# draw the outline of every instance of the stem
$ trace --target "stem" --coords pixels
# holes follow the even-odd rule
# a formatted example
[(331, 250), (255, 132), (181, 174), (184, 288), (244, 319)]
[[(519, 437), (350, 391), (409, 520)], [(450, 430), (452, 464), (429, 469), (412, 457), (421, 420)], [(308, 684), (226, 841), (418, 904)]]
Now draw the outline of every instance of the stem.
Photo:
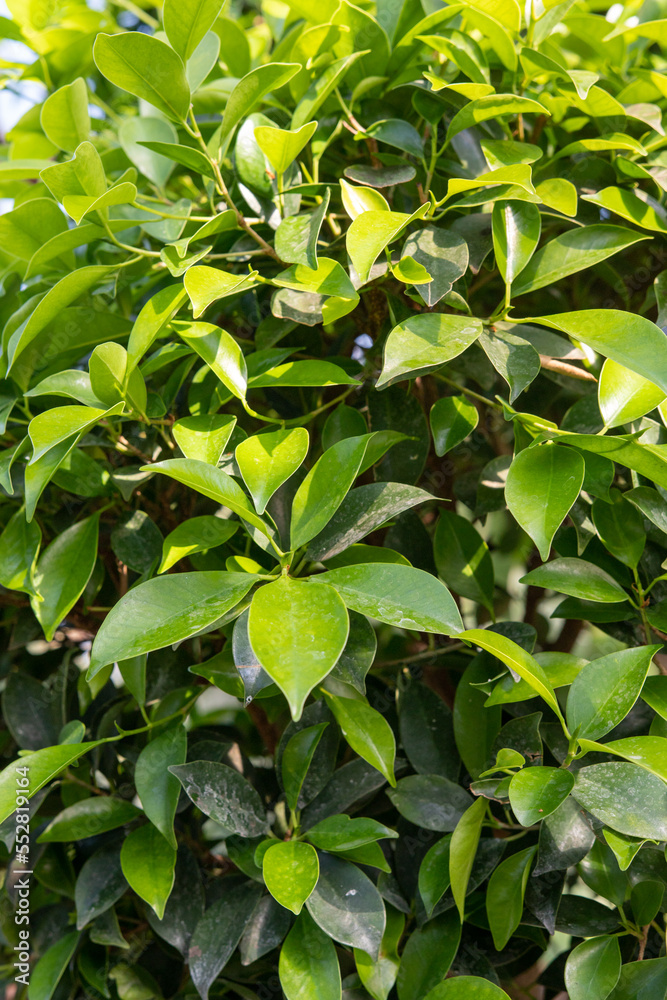
[(443, 381), (450, 386), (488, 406), (502, 411), (502, 406), (494, 401), (488, 399), (480, 394), (461, 385), (439, 372), (435, 374), (435, 378)]
[(216, 188), (225, 201), (229, 209), (235, 212), (238, 225), (250, 236), (255, 240), (265, 253), (271, 257), (282, 266), (286, 266), (272, 246), (265, 241), (260, 235), (256, 233), (233, 202), (222, 176), (218, 162), (212, 158), (202, 135), (191, 106), (189, 112), (193, 129), (187, 128), (191, 135), (196, 139), (214, 172)]

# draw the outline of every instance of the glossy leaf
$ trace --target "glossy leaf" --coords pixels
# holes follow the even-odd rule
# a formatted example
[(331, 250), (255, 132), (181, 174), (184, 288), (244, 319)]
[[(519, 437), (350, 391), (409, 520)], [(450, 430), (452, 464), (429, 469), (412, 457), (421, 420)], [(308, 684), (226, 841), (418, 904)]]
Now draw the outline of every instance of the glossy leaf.
[(259, 514), (263, 513), (269, 500), (275, 492), (302, 464), (307, 454), (309, 442), (308, 433), (304, 428), (295, 428), (291, 430), (277, 431), (253, 436), (240, 443), (236, 450), (236, 458), (243, 478), (254, 499), (256, 509)]
[(179, 781), (188, 796), (201, 811), (213, 819), (228, 832), (247, 837), (254, 837), (266, 832), (266, 816), (260, 798), (257, 792), (238, 771), (224, 764), (213, 761), (200, 760), (187, 764), (169, 765), (169, 770)]
[(434, 555), (439, 574), (455, 592), (461, 595), (484, 605), (492, 614), (493, 610), (494, 570), (488, 547), (472, 524), (462, 517), (447, 510), (441, 510), (434, 540)]
[(323, 1000), (341, 1000), (342, 995), (340, 970), (334, 945), (327, 933), (323, 931), (307, 912), (303, 911), (284, 942), (280, 955), (279, 968), (280, 984), (287, 1000), (309, 1000), (315, 993)]
[(394, 775), (395, 739), (390, 727), (382, 715), (364, 702), (356, 699), (331, 695), (325, 691), (324, 696), (348, 744), (365, 760), (380, 771), (393, 787), (396, 783)]
[(170, 845), (153, 824), (147, 824), (132, 831), (124, 841), (121, 850), (120, 860), (123, 873), (131, 888), (152, 907), (159, 919), (163, 919), (166, 903), (174, 883), (174, 869), (176, 858), (176, 849)]
[(411, 377), (425, 374), (458, 356), (478, 338), (482, 331), (482, 324), (478, 319), (438, 313), (424, 315), (409, 319), (395, 327), (390, 333), (385, 344), (382, 372), (377, 383), (377, 388)]
[(178, 803), (180, 788), (178, 780), (169, 770), (170, 765), (181, 765), (185, 763), (187, 744), (185, 731), (180, 724), (156, 736), (141, 752), (137, 760), (135, 771), (135, 781), (137, 792), (146, 815), (153, 825), (174, 849), (177, 845), (174, 830), (174, 819)]
[(263, 876), (270, 893), (282, 905), (298, 915), (316, 886), (319, 876), (319, 864), (317, 852), (311, 845), (297, 841), (273, 844), (264, 854), (262, 864)]
[(99, 71), (112, 83), (151, 104), (173, 121), (183, 122), (186, 118), (190, 102), (190, 91), (185, 75), (183, 63), (175, 51), (164, 42), (141, 32), (128, 32), (115, 35), (98, 34), (94, 47), (94, 58)]
[(512, 808), (522, 826), (531, 826), (554, 812), (571, 791), (574, 784), (574, 775), (569, 771), (547, 767), (534, 766), (523, 768), (514, 775), (509, 786), (509, 797)]
[(660, 646), (643, 646), (619, 651), (595, 660), (586, 665), (575, 679), (568, 694), (567, 719), (569, 727), (578, 737), (595, 740), (604, 735), (621, 722), (631, 710), (640, 693), (654, 654), (659, 651)]
[(536, 853), (537, 847), (529, 847), (505, 859), (495, 870), (489, 881), (486, 903), (487, 915), (496, 950), (501, 950), (508, 942), (520, 923), (523, 910), (524, 897), (532, 863)]

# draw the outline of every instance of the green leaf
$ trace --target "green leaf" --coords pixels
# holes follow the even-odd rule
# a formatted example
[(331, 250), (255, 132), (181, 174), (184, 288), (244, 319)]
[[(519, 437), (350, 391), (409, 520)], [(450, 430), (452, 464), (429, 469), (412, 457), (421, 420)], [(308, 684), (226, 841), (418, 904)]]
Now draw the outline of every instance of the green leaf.
[(168, 770), (171, 765), (180, 765), (185, 763), (187, 748), (187, 739), (184, 727), (180, 724), (156, 736), (140, 753), (135, 766), (135, 786), (146, 816), (175, 850), (177, 844), (173, 828), (180, 790), (178, 779)]
[(322, 930), (305, 910), (299, 916), (282, 946), (279, 962), (280, 985), (287, 1000), (311, 1000), (315, 995), (320, 1000), (341, 1000), (342, 995), (340, 971), (335, 947), (329, 935)]
[(494, 332), (485, 330), (481, 335), (478, 342), (493, 365), (510, 387), (510, 403), (512, 403), (521, 392), (531, 384), (540, 372), (541, 361), (538, 353), (530, 342), (511, 331), (496, 328)]
[(163, 41), (139, 31), (132, 31), (112, 35), (98, 34), (93, 47), (93, 55), (98, 69), (110, 82), (152, 105), (173, 121), (182, 122), (186, 120), (190, 103), (190, 91), (185, 74), (184, 65), (178, 54)]
[(609, 498), (614, 502), (607, 502), (601, 499), (595, 501), (592, 508), (593, 522), (598, 534), (606, 549), (620, 561), (632, 569), (636, 568), (643, 553), (646, 540), (643, 518), (638, 509), (626, 502), (623, 496), (614, 490)]
[(176, 849), (169, 844), (155, 826), (149, 823), (134, 830), (127, 836), (123, 843), (120, 856), (122, 871), (130, 886), (140, 897), (152, 907), (159, 919), (163, 918), (166, 904), (174, 884), (176, 855)]
[(460, 764), (454, 738), (452, 714), (442, 698), (428, 687), (414, 680), (401, 691), (398, 704), (400, 737), (403, 748), (413, 768), (420, 774), (439, 774), (452, 780), (458, 779)]
[(307, 833), (308, 839), (317, 847), (323, 850), (333, 852), (351, 851), (359, 847), (387, 838), (397, 838), (399, 834), (375, 820), (366, 818), (351, 818), (343, 813), (326, 818), (310, 828)]
[(18, 758), (6, 766), (0, 774), (0, 823), (4, 822), (16, 809), (16, 791), (19, 786), (19, 779), (25, 776), (29, 781), (23, 793), (30, 799), (63, 770), (89, 751), (104, 742), (103, 740), (76, 744), (66, 744), (45, 748)]
[[(0, 216), (0, 238), (4, 246), (10, 247), (13, 255), (24, 261), (30, 261), (34, 254), (38, 252), (42, 246), (62, 236), (64, 232), (70, 232), (66, 228), (66, 221), (56, 203), (49, 198), (33, 198)], [(68, 248), (63, 246), (61, 253), (66, 253)], [(53, 256), (59, 256), (58, 252)]]
[(610, 995), (608, 1000), (639, 1000), (643, 993), (647, 998), (654, 993), (658, 995), (667, 989), (667, 963), (664, 957), (628, 963), (622, 967), (618, 985)]
[(293, 718), (299, 720), (308, 694), (330, 672), (344, 649), (349, 629), (348, 616), (343, 602), (333, 589), (320, 582), (298, 581), (283, 575), (279, 580), (261, 587), (254, 595), (249, 618), (249, 636), (252, 647), (262, 666), (283, 692), (288, 700)]
[(505, 490), (507, 504), (514, 517), (535, 543), (544, 562), (548, 559), (553, 537), (577, 498), (582, 487), (585, 469), (583, 457), (576, 452), (549, 443), (525, 449), (516, 455), (508, 472)]
[(545, 565), (539, 567), (522, 577), (520, 583), (547, 588), (581, 599), (607, 603), (614, 603), (626, 600), (627, 594), (618, 582), (598, 566), (581, 559), (570, 557), (553, 559)]
[(363, 701), (331, 694), (325, 691), (324, 697), (338, 724), (346, 740), (355, 752), (383, 774), (391, 786), (395, 786), (394, 767), (396, 745), (393, 733), (389, 725), (382, 715)]
[(483, 821), (486, 814), (486, 803), (483, 798), (479, 798), (472, 804), (460, 818), (452, 835), (449, 849), (448, 864), (448, 870), (452, 892), (461, 922), (463, 924), (465, 909), (465, 900), (471, 873), (477, 850)]
[(382, 899), (374, 884), (355, 865), (328, 854), (321, 854), (320, 859), (320, 878), (306, 905), (310, 914), (323, 931), (342, 944), (360, 949), (373, 957), (377, 957), (385, 928), (385, 911)]
[(142, 471), (163, 473), (225, 506), (268, 536), (269, 529), (266, 523), (256, 515), (248, 499), (236, 482), (222, 470), (200, 460), (189, 459), (172, 459), (142, 467)]
[(598, 396), (600, 409), (605, 425), (610, 428), (616, 427), (634, 421), (659, 406), (665, 399), (665, 393), (652, 382), (608, 358), (602, 367), (598, 387)]
[(308, 431), (304, 428), (295, 428), (253, 435), (238, 445), (235, 452), (238, 465), (244, 480), (254, 500), (256, 509), (259, 514), (264, 513), (267, 503), (278, 488), (301, 466), (308, 452), (309, 440)]
[(317, 244), (323, 222), (328, 210), (330, 197), (330, 189), (326, 188), (321, 201), (317, 208), (310, 214), (302, 214), (288, 217), (282, 220), (275, 234), (275, 251), (283, 261), (304, 266), (310, 269), (318, 269)]
[[(247, 383), (247, 371), (245, 359), (241, 350), (232, 336), (224, 330), (210, 323), (175, 323), (175, 330), (184, 342), (195, 350), (232, 394), (240, 399), (245, 399)], [(186, 287), (190, 293), (187, 283), (187, 279), (194, 271), (213, 270), (204, 268), (191, 268), (186, 275)], [(214, 272), (219, 275), (224, 272)]]
[(56, 630), (74, 606), (83, 592), (94, 569), (97, 556), (99, 516), (94, 515), (58, 534), (42, 555), (35, 570), (35, 586), (40, 597), (34, 597), (32, 602), (34, 612), (43, 629), (47, 640), (51, 641)]
[(267, 822), (264, 808), (258, 793), (248, 781), (235, 769), (216, 761), (199, 760), (191, 763), (169, 766), (169, 771), (178, 778), (186, 793), (195, 806), (221, 826), (227, 836), (234, 833), (242, 837), (257, 837), (267, 832)]
[(532, 864), (537, 850), (536, 846), (525, 849), (505, 859), (494, 871), (489, 881), (486, 900), (486, 910), (495, 947), (498, 952), (505, 947), (518, 927), (522, 917), (525, 892)]
[(361, 57), (362, 53), (357, 51), (336, 60), (328, 65), (322, 74), (317, 75), (296, 107), (292, 117), (291, 124), (292, 129), (296, 129), (315, 118), (317, 111), (340, 84), (354, 63)]
[(426, 995), (431, 988), (445, 978), (455, 957), (460, 942), (461, 930), (458, 916), (453, 910), (436, 918), (413, 932), (408, 939), (401, 960), (397, 982), (397, 989), (399, 1000), (418, 1000)]
[(471, 101), (460, 110), (451, 121), (448, 128), (446, 139), (447, 143), (462, 131), (488, 120), (508, 116), (515, 117), (519, 114), (538, 114), (549, 115), (548, 109), (536, 101), (510, 94), (493, 94)]
[(311, 121), (297, 129), (289, 130), (280, 129), (276, 127), (258, 126), (254, 131), (255, 138), (260, 148), (278, 176), (281, 176), (310, 141), (317, 127), (317, 121)]
[(532, 321), (564, 332), (576, 340), (585, 342), (589, 347), (652, 382), (667, 393), (667, 344), (663, 331), (649, 320), (642, 316), (615, 309), (589, 309), (573, 312), (566, 312), (551, 316), (542, 316)]
[(123, 825), (137, 818), (140, 814), (139, 810), (129, 802), (108, 796), (96, 796), (81, 800), (63, 810), (52, 820), (38, 838), (39, 843), (61, 843), (95, 836)]
[[(418, 889), (428, 917), (430, 917), (435, 907), (450, 886), (450, 863), (451, 835), (447, 835), (436, 842), (426, 853), (419, 868)], [(480, 803), (484, 802), (480, 798), (472, 808)]]
[(541, 218), (539, 210), (533, 203), (519, 201), (496, 202), (493, 207), (492, 216), (492, 226), (494, 250), (497, 266), (506, 285), (512, 286), (518, 276), (527, 266), (536, 249), (541, 234)]
[(439, 775), (411, 775), (398, 781), (395, 789), (388, 791), (388, 796), (401, 815), (416, 825), (429, 830), (444, 832), (452, 832), (471, 803), (471, 796), (457, 784)]
[(162, 559), (157, 571), (159, 575), (165, 572), (182, 559), (195, 553), (207, 551), (225, 543), (238, 529), (239, 523), (212, 515), (203, 515), (198, 517), (191, 518), (181, 524), (164, 539), (162, 550)]
[(569, 794), (574, 784), (574, 775), (569, 771), (552, 767), (532, 766), (518, 771), (511, 780), (509, 787), (510, 804), (520, 823), (526, 827), (531, 826), (554, 812)]
[(521, 274), (512, 291), (514, 297), (531, 292), (552, 284), (572, 274), (593, 266), (647, 238), (625, 228), (608, 224), (594, 224), (565, 232), (556, 237), (536, 252)]
[(621, 722), (629, 713), (639, 696), (654, 654), (660, 650), (661, 646), (645, 646), (621, 650), (590, 662), (575, 679), (569, 691), (567, 706), (567, 721), (571, 731), (579, 737), (594, 740), (604, 735)]
[(602, 744), (594, 741), (581, 738), (580, 743), (581, 749), (586, 752), (591, 751), (600, 752), (622, 757), (631, 762), (637, 764), (666, 781), (667, 781), (667, 741), (664, 737), (650, 735), (629, 737)]
[(198, 174), (211, 180), (215, 180), (215, 171), (205, 154), (196, 148), (163, 141), (149, 140), (141, 140), (139, 145), (174, 162), (182, 165)]
[(10, 518), (0, 536), (0, 586), (10, 590), (18, 590), (35, 595), (34, 571), (42, 539), (41, 529), (35, 521), (27, 522), (24, 510), (19, 508)]
[(368, 281), (371, 269), (380, 253), (412, 222), (423, 217), (426, 213), (428, 206), (423, 205), (410, 215), (404, 213), (381, 211), (366, 211), (355, 218), (347, 231), (346, 238), (347, 251), (362, 285)]
[[(211, 304), (219, 299), (234, 295), (253, 287), (256, 271), (243, 275), (235, 275), (214, 267), (196, 266), (188, 269), (185, 274), (184, 285), (191, 302), (195, 319), (202, 315)], [(232, 336), (208, 324), (183, 324), (176, 328), (184, 340), (187, 332), (191, 337), (204, 336), (203, 329), (207, 328), (210, 334), (216, 330), (232, 343)], [(196, 332), (190, 333), (193, 327)], [(235, 351), (240, 354), (239, 348)]]
[(549, 705), (561, 720), (562, 716), (555, 693), (543, 669), (534, 657), (516, 643), (506, 636), (489, 630), (473, 629), (460, 633), (459, 638), (465, 641), (471, 642), (494, 655), (528, 683)]
[(344, 209), (352, 220), (366, 211), (390, 211), (389, 204), (381, 193), (374, 188), (366, 187), (358, 187), (349, 183), (343, 179), (340, 179), (341, 195)]
[(603, 823), (622, 834), (634, 837), (663, 840), (667, 839), (667, 786), (661, 779), (633, 763), (612, 762), (583, 767), (577, 772), (573, 794), (577, 801)]
[(490, 554), (486, 544), (472, 524), (464, 518), (448, 510), (442, 509), (440, 515), (434, 538), (434, 556), (439, 575), (457, 594), (482, 604), (493, 614), (494, 573)]
[(135, 367), (186, 299), (186, 293), (181, 283), (165, 286), (148, 299), (141, 309), (132, 327), (127, 347), (127, 367), (129, 371)]
[(327, 583), (338, 591), (348, 607), (360, 613), (402, 628), (451, 635), (461, 631), (462, 625), (459, 613), (454, 601), (446, 587), (425, 571), (398, 564), (360, 564), (330, 571), (318, 577), (319, 581)]
[(356, 478), (372, 435), (363, 435), (341, 440), (326, 450), (307, 475), (297, 491), (293, 500), (290, 530), (290, 543), (293, 550), (306, 544), (324, 529), (342, 502)]
[(31, 1000), (50, 1000), (56, 989), (73, 956), (79, 942), (80, 934), (75, 931), (63, 936), (48, 948), (42, 955), (31, 972), (28, 995)]
[(236, 425), (236, 417), (226, 414), (204, 414), (196, 416), (186, 417), (176, 421), (172, 428), (174, 438), (186, 458), (205, 462), (213, 466), (217, 466)]
[[(249, 114), (266, 94), (283, 86), (301, 69), (300, 64), (275, 62), (259, 66), (249, 72), (236, 84), (229, 97), (224, 111), (222, 125), (218, 137), (220, 148), (225, 149), (234, 130), (241, 120)], [(306, 122), (307, 118), (298, 123), (292, 122), (292, 128), (297, 128)]]
[(482, 331), (482, 323), (477, 318), (438, 313), (430, 313), (407, 319), (393, 328), (385, 343), (382, 372), (376, 386), (378, 389), (409, 377), (425, 374), (458, 356), (478, 338)]
[(307, 551), (310, 558), (320, 562), (340, 553), (378, 527), (402, 512), (431, 497), (428, 493), (410, 485), (398, 483), (374, 483), (351, 490), (327, 525), (309, 544)]
[(213, 624), (242, 600), (257, 580), (253, 574), (206, 571), (165, 576), (143, 583), (128, 592), (106, 617), (96, 636), (92, 652), (88, 677), (92, 678), (107, 664), (161, 648), (186, 639)]
[(281, 775), (288, 805), (293, 810), (297, 809), (303, 786), (316, 750), (328, 723), (325, 722), (299, 730), (291, 736), (285, 747), (281, 761)]
[(165, 0), (163, 11), (164, 30), (171, 45), (185, 63), (189, 60), (197, 47), (214, 23), (224, 7), (224, 0)]
[(598, 207), (621, 217), (645, 229), (663, 233), (667, 232), (667, 225), (662, 217), (650, 204), (631, 190), (610, 186), (598, 191), (593, 194), (582, 195), (583, 200), (589, 201)]
[(42, 106), (40, 114), (40, 124), (47, 137), (62, 150), (73, 152), (80, 143), (88, 139), (90, 131), (90, 120), (88, 110), (88, 94), (85, 80), (81, 77), (60, 88), (48, 97)]
[(442, 397), (432, 407), (429, 416), (436, 454), (442, 456), (463, 442), (477, 427), (479, 420), (479, 413), (473, 404), (463, 395)]
[(297, 841), (272, 844), (263, 856), (262, 867), (265, 883), (271, 894), (280, 904), (296, 914), (300, 913), (303, 905), (312, 893), (319, 878), (319, 864), (317, 852), (310, 844)]
[(365, 988), (375, 1000), (386, 1000), (395, 982), (400, 964), (400, 960), (397, 949), (405, 927), (405, 915), (389, 906), (386, 915), (386, 927), (377, 961), (373, 961), (367, 953), (358, 949), (354, 951), (355, 962), (358, 974)]
[(433, 226), (427, 226), (408, 237), (402, 251), (402, 257), (409, 256), (424, 267), (433, 279), (431, 283), (419, 285), (416, 290), (428, 306), (433, 306), (452, 290), (453, 283), (465, 273), (468, 267), (469, 259), (468, 245), (461, 236), (453, 232)]
[(430, 991), (424, 1000), (509, 1000), (508, 995), (502, 989), (486, 979), (470, 976), (459, 976), (447, 980)]
[(359, 385), (358, 380), (349, 375), (339, 366), (327, 361), (295, 361), (283, 364), (252, 377), (250, 381), (250, 388), (274, 388), (296, 386), (304, 387), (309, 386), (325, 387), (331, 385)]

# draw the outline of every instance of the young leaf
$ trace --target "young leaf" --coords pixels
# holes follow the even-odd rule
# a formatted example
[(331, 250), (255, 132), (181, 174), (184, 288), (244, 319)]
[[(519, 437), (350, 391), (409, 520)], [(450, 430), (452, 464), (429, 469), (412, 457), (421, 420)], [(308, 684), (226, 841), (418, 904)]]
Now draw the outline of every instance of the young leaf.
[(261, 587), (255, 594), (250, 608), (249, 623), (249, 635), (253, 650), (269, 676), (276, 682), (287, 698), (293, 718), (299, 720), (308, 694), (332, 669), (345, 646), (349, 630), (348, 616), (343, 601), (332, 588), (322, 583), (295, 580), (283, 575), (279, 580)]
[(163, 11), (164, 30), (171, 45), (181, 58), (184, 64), (188, 61), (215, 21), (224, 6), (224, 0), (165, 0)]
[(584, 667), (575, 679), (568, 694), (567, 711), (568, 726), (578, 737), (595, 740), (609, 732), (627, 716), (639, 696), (654, 654), (660, 650), (661, 646), (644, 646), (622, 650), (592, 661)]
[(150, 822), (132, 831), (123, 842), (120, 856), (122, 871), (130, 886), (140, 897), (152, 907), (159, 919), (163, 918), (166, 904), (173, 887), (176, 851)]
[(94, 515), (67, 529), (55, 538), (41, 556), (35, 571), (35, 585), (39, 595), (32, 599), (33, 609), (48, 641), (52, 639), (57, 628), (71, 610), (83, 592), (93, 571), (97, 557), (99, 516)]
[(459, 820), (452, 835), (449, 849), (448, 868), (453, 897), (462, 923), (464, 919), (465, 901), (471, 872), (478, 846), (483, 820), (486, 814), (486, 801), (482, 798), (478, 798), (466, 811)]
[(569, 794), (574, 784), (574, 776), (570, 771), (549, 767), (534, 766), (523, 768), (514, 775), (509, 786), (510, 804), (521, 825), (528, 827), (544, 819), (556, 810)]
[(537, 851), (537, 847), (529, 847), (505, 859), (494, 871), (489, 881), (486, 902), (486, 910), (495, 947), (499, 951), (506, 946), (519, 925), (523, 913), (524, 897), (533, 860)]
[(80, 77), (60, 88), (50, 95), (42, 106), (40, 114), (40, 123), (46, 135), (55, 145), (68, 152), (72, 152), (84, 141), (88, 139), (90, 131), (90, 119), (88, 111), (88, 94), (85, 80)]
[(253, 498), (258, 515), (264, 513), (267, 503), (275, 492), (302, 464), (308, 452), (309, 438), (306, 428), (296, 428), (265, 433), (251, 436), (237, 446), (236, 457), (242, 476)]
[(262, 864), (263, 877), (270, 893), (280, 904), (298, 915), (301, 911), (304, 904), (314, 890), (319, 877), (319, 864), (317, 852), (311, 845), (297, 841), (274, 843), (264, 854)]
[(395, 787), (394, 766), (396, 744), (394, 736), (389, 725), (382, 715), (363, 701), (332, 695), (325, 691), (324, 695), (328, 705), (337, 721), (348, 744), (365, 760), (380, 771), (391, 785)]
[(170, 765), (181, 765), (185, 763), (187, 748), (187, 739), (184, 727), (180, 724), (156, 736), (140, 753), (135, 766), (135, 786), (145, 813), (153, 826), (158, 829), (174, 850), (177, 844), (173, 827), (180, 790), (178, 779), (169, 771)]

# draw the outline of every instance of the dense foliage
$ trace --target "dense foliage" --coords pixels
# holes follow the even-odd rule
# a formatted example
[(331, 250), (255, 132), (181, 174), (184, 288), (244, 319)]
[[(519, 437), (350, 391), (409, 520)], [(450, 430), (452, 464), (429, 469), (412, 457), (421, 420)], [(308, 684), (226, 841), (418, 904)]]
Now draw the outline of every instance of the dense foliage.
[[(443, 7), (437, 0), (270, 0), (223, 9), (220, 0), (123, 0), (111, 9), (72, 0), (9, 0), (13, 20), (1, 19), (3, 83), (12, 90), (31, 80), (45, 95), (8, 133), (0, 164), (2, 301), (0, 558), (4, 769), (0, 777), (2, 979), (10, 997), (274, 1000), (554, 1000), (665, 1000), (667, 795), (667, 353), (665, 63), (667, 27), (659, 0), (618, 4), (469, 0)], [(30, 925), (19, 921), (28, 870)], [(29, 930), (30, 972), (18, 977)]]

